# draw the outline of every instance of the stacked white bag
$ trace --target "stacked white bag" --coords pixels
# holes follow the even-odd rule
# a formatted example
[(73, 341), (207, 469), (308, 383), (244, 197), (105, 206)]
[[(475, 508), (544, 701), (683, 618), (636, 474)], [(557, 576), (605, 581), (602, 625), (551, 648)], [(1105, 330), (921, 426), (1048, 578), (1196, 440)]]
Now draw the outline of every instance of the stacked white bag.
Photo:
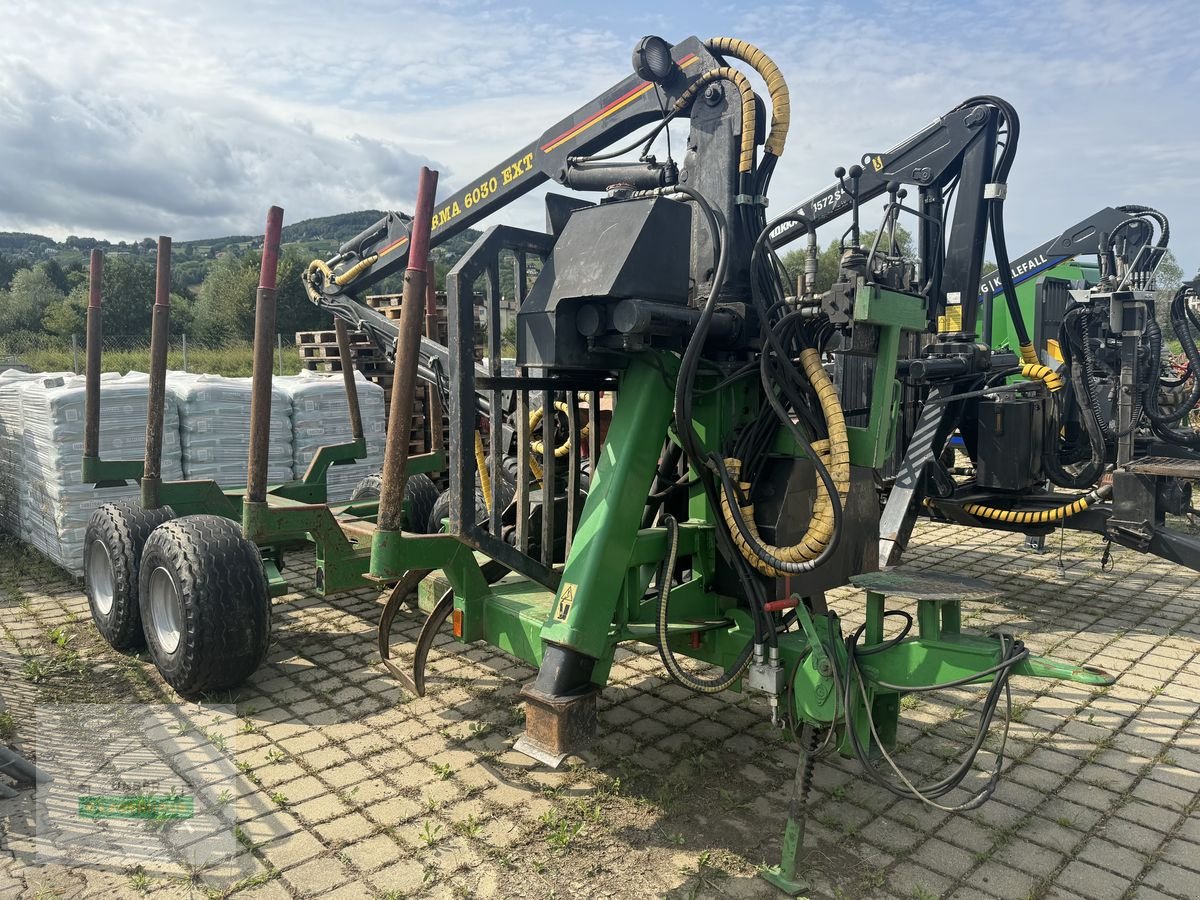
[(48, 377), (43, 373), (33, 373), (11, 369), (0, 372), (0, 530), (16, 536), (21, 536), (19, 509), (20, 485), (23, 479), (22, 452), (21, 446), (22, 440), (21, 390), (25, 384), (35, 379)]
[[(187, 480), (213, 479), (224, 489), (246, 485), (250, 429), (251, 379), (168, 372), (167, 393), (178, 403), (183, 472)], [(268, 483), (290, 481), (294, 475), (290, 396), (277, 385), (273, 387), (267, 472)]]
[[(293, 433), (293, 466), (297, 478), (302, 477), (315, 453), (322, 446), (350, 442), (352, 438), (344, 381), (342, 374), (331, 375), (305, 371), (295, 376), (275, 378), (275, 383), (290, 396)], [(352, 464), (332, 466), (327, 473), (328, 500), (333, 503), (348, 500), (359, 480), (381, 470), (385, 444), (386, 409), (382, 387), (367, 381), (361, 373), (356, 372), (355, 377), (367, 451), (367, 457)]]
[[(19, 523), (21, 537), (63, 568), (81, 575), (84, 534), (92, 512), (103, 503), (140, 496), (138, 485), (131, 483), (120, 487), (98, 488), (82, 482), (85, 378), (69, 375), (28, 380), (20, 388), (22, 428)], [(101, 458), (108, 460), (139, 460), (144, 454), (149, 381), (145, 374), (132, 372), (127, 375), (106, 374), (101, 377), (99, 447)], [(178, 408), (169, 396), (165, 405), (162, 468), (163, 480), (181, 479)]]

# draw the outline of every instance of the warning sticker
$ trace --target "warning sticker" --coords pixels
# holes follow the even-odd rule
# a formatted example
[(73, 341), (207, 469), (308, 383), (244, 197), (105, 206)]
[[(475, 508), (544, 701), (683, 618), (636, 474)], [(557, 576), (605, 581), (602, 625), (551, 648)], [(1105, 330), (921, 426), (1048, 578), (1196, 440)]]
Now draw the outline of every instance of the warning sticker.
[(577, 585), (570, 583), (564, 583), (562, 586), (555, 615), (555, 619), (559, 621), (565, 621), (569, 614), (574, 601)]

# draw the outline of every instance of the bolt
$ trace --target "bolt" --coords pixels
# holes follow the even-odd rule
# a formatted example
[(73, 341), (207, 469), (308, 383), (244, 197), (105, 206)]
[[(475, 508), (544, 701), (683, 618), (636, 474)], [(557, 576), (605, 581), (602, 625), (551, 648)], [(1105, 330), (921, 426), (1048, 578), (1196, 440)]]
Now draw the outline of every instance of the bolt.
[(706, 88), (703, 95), (704, 99), (710, 106), (714, 106), (718, 104), (722, 98), (723, 92), (719, 86), (714, 84), (710, 84)]

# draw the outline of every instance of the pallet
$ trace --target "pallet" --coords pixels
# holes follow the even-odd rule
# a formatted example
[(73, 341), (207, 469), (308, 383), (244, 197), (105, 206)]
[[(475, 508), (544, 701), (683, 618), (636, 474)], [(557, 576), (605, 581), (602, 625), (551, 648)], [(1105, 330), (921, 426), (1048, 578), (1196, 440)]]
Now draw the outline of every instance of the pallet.
[[(302, 359), (340, 359), (340, 351), (336, 344), (332, 345), (320, 343), (308, 343), (297, 346)], [(348, 348), (352, 360), (383, 360), (383, 356), (374, 345), (353, 344)]]
[[(390, 410), (394, 370), (367, 335), (361, 332), (351, 332), (349, 336), (351, 360), (354, 368), (370, 382), (383, 388), (385, 409)], [(335, 330), (298, 332), (295, 339), (304, 369), (327, 374), (341, 373), (342, 369)], [(427, 392), (421, 389), (413, 399), (412, 416), (408, 428), (409, 447), (412, 454), (423, 454), (432, 447), (431, 428), (435, 427), (427, 415)], [(388, 295), (370, 295), (365, 298), (367, 305), (394, 319), (398, 319), (401, 311), (402, 294)], [(446, 343), (445, 293), (439, 293), (440, 306), (436, 340)], [(443, 415), (441, 424), (443, 440), (442, 446), (447, 446), (449, 434), (448, 421)]]
[[(328, 330), (324, 331), (318, 331), (296, 332), (295, 341), (298, 346), (313, 344), (328, 344), (336, 347), (337, 341), (336, 331)], [(370, 337), (362, 332), (350, 332), (348, 335), (350, 344), (372, 344)]]
[[(364, 360), (360, 359), (352, 360), (354, 368), (369, 379), (373, 376), (390, 375), (390, 366), (381, 359), (372, 358)], [(340, 357), (333, 358), (306, 358), (301, 360), (305, 368), (311, 371), (331, 373), (337, 373), (342, 371), (342, 365)]]

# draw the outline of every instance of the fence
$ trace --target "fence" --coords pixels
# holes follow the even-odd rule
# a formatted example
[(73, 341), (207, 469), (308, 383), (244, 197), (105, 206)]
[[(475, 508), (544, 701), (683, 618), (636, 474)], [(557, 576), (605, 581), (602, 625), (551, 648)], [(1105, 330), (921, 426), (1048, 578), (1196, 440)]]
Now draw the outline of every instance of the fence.
[[(83, 335), (58, 336), (41, 334), (20, 333), (0, 337), (0, 368), (16, 366), (34, 371), (84, 373), (86, 343)], [(253, 367), (253, 345), (247, 341), (200, 342), (184, 332), (170, 337), (168, 349), (168, 367), (172, 370), (234, 377), (251, 375)], [(103, 336), (103, 370), (123, 373), (148, 370), (150, 361), (149, 337), (144, 335), (107, 334)], [(299, 353), (294, 343), (294, 334), (276, 335), (276, 373), (282, 375), (296, 374), (302, 367)]]

